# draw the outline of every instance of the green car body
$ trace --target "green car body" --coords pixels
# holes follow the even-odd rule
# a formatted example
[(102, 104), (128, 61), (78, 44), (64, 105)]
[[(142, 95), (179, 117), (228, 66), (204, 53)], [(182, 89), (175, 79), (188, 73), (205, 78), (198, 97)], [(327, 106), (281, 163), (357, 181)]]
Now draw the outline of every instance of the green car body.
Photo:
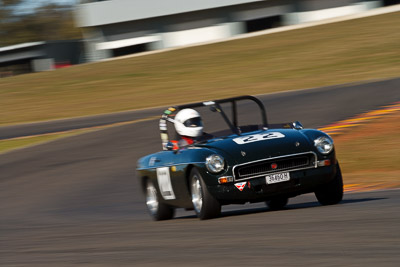
[[(282, 208), (287, 204), (287, 199), (305, 193), (315, 192), (321, 204), (336, 204), (342, 199), (343, 187), (339, 166), (336, 158), (332, 140), (326, 133), (313, 129), (305, 129), (295, 124), (285, 124), (278, 128), (272, 127), (265, 122), (257, 129), (246, 132), (234, 132), (221, 137), (211, 138), (177, 150), (167, 149), (160, 152), (142, 157), (137, 164), (137, 172), (140, 183), (146, 196), (146, 202), (154, 219), (158, 220), (172, 218), (174, 208), (194, 209), (201, 220), (218, 216), (223, 205), (266, 201), (270, 208)], [(208, 166), (208, 160), (214, 155), (218, 155), (218, 159), (223, 159), (223, 169), (216, 172)], [(218, 101), (235, 103), (243, 99), (255, 99), (249, 96)], [(329, 153), (323, 153), (318, 149), (317, 144), (321, 140), (325, 142), (322, 146), (329, 149)], [(156, 201), (156, 207), (149, 205), (149, 201)], [(188, 105), (172, 108), (178, 110)], [(211, 103), (217, 103), (217, 110), (220, 106), (216, 100)]]

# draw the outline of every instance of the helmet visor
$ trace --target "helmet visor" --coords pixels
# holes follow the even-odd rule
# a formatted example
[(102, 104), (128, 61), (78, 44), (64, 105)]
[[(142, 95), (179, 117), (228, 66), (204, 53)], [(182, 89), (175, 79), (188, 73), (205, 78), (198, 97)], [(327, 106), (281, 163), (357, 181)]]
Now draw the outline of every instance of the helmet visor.
[(202, 127), (202, 122), (200, 117), (195, 117), (197, 118), (193, 118), (186, 120), (183, 124), (185, 125), (183, 126), (190, 127)]

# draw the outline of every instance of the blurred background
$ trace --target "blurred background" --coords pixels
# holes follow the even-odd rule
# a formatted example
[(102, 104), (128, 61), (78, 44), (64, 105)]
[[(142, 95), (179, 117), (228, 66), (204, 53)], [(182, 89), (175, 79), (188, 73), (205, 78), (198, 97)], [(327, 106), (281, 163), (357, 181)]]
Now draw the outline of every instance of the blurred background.
[(193, 1), (127, 0), (86, 1), (70, 0), (43, 0), (39, 1), (23, 0), (1, 0), (0, 5), (0, 71), (1, 77), (58, 68), (143, 52), (222, 40), (247, 33), (251, 33), (291, 25), (296, 25), (358, 14), (362, 12), (380, 7), (398, 4), (400, 0), (341, 0), (337, 1), (323, 0), (272, 0), (268, 1), (252, 0)]

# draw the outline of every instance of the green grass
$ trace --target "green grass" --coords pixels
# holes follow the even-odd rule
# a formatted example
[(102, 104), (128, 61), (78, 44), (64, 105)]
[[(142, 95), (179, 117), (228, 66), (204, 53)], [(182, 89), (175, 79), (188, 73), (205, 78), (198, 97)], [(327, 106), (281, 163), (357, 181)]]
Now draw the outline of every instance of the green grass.
[(55, 71), (17, 76), (0, 80), (0, 125), (96, 114), (225, 97), (246, 94), (261, 94), (285, 90), (291, 90), (331, 85), (358, 81), (396, 77), (400, 75), (400, 12), (303, 29), (208, 45), (177, 50), (168, 52), (99, 63), (82, 65)]

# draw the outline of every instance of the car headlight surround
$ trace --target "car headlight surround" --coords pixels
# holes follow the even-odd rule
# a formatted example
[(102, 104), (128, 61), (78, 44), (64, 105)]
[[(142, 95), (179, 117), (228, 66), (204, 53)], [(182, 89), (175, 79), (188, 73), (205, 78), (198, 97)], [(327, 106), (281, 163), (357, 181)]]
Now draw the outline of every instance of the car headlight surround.
[(314, 140), (314, 144), (317, 149), (321, 154), (326, 155), (330, 153), (333, 149), (334, 147), (332, 139), (326, 136), (322, 136)]
[(212, 155), (211, 155), (206, 158), (206, 162), (205, 164), (209, 172), (210, 171), (212, 173), (218, 173), (225, 169), (225, 161), (223, 157), (219, 155), (215, 154), (214, 154)]

